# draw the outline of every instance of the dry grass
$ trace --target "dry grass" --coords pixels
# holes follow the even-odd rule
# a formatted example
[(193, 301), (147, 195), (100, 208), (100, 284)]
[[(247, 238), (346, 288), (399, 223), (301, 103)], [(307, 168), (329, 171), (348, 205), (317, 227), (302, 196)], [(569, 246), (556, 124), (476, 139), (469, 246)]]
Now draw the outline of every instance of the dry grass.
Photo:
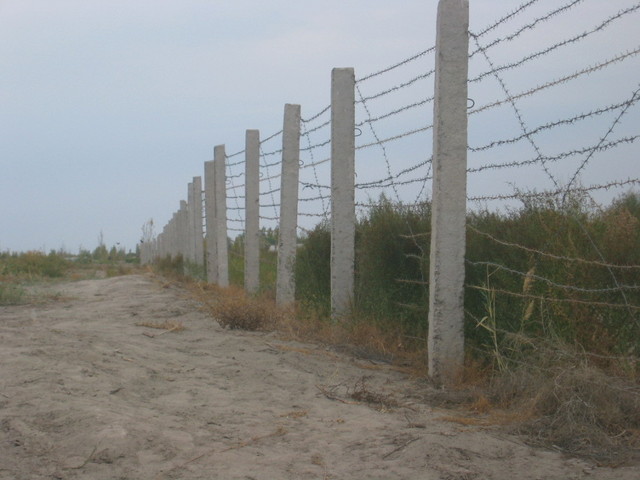
[(193, 282), (190, 289), (204, 305), (207, 311), (225, 328), (251, 331), (270, 330), (275, 328), (289, 312), (276, 306), (274, 301), (263, 297), (254, 297), (245, 293), (243, 289), (233, 286), (224, 288), (200, 282)]
[(576, 455), (586, 456), (605, 463), (621, 463), (635, 458), (640, 459), (638, 452), (640, 445), (640, 386), (634, 379), (615, 376), (592, 364), (585, 355), (575, 351), (564, 345), (539, 342), (535, 351), (529, 353), (526, 359), (514, 360), (510, 369), (495, 376), (488, 389), (491, 400), (499, 407), (522, 412), (525, 418), (514, 426), (517, 432), (526, 434), (532, 443), (552, 447)]
[[(480, 368), (474, 377), (472, 368), (468, 368), (462, 381), (452, 390), (430, 392), (424, 399), (447, 407), (459, 409), (459, 413), (443, 415), (442, 420), (469, 426), (502, 426), (513, 432), (524, 435), (529, 443), (592, 459), (602, 464), (615, 465), (640, 460), (640, 387), (635, 374), (621, 368), (617, 372), (627, 372), (624, 376), (614, 374), (615, 369), (604, 370), (590, 360), (589, 355), (556, 341), (525, 338), (514, 335), (510, 340), (510, 354), (502, 371)], [(628, 364), (631, 359), (619, 358), (621, 363)]]
[[(427, 389), (424, 399), (430, 403), (458, 409), (456, 414), (448, 414), (440, 419), (468, 426), (498, 426), (524, 435), (533, 444), (553, 448), (574, 455), (587, 457), (610, 465), (640, 459), (640, 393), (638, 358), (607, 359), (606, 366), (601, 359), (557, 342), (512, 335), (503, 347), (505, 362), (501, 371), (483, 360), (467, 359), (465, 369), (458, 383), (447, 390)], [(358, 320), (335, 323), (313, 313), (278, 308), (271, 299), (247, 296), (239, 287), (222, 288), (192, 281), (188, 285), (222, 326), (233, 329), (278, 331), (284, 339), (321, 344), (328, 348), (322, 352), (332, 356), (329, 350), (350, 354), (364, 361), (363, 365), (373, 368), (381, 364), (386, 368), (392, 365), (420, 378), (426, 377), (426, 343), (424, 339), (408, 337), (390, 328)], [(363, 379), (340, 395), (332, 388), (324, 387), (319, 390), (330, 398), (347, 403), (360, 402), (387, 410), (398, 405), (393, 396), (373, 392)]]
[(400, 406), (400, 404), (392, 394), (384, 394), (373, 391), (367, 384), (366, 377), (362, 377), (355, 385), (352, 392), (350, 393), (350, 397), (355, 400), (364, 403), (375, 406), (379, 411), (386, 411)]

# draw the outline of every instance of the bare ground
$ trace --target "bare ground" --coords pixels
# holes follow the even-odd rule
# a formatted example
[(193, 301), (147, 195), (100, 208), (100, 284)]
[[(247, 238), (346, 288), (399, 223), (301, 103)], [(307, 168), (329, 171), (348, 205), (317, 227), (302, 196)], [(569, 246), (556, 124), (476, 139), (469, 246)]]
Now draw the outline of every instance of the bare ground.
[[(464, 426), (444, 420), (456, 413), (431, 407), (425, 402), (427, 385), (384, 365), (358, 360), (317, 346), (282, 341), (272, 334), (227, 331), (209, 318), (180, 288), (142, 274), (107, 279), (82, 281), (46, 287), (54, 299), (23, 306), (0, 307), (0, 479), (257, 479), (307, 479), (568, 480), (572, 479), (639, 480), (638, 467), (605, 468), (549, 450), (533, 448), (493, 427)], [(182, 322), (186, 330), (167, 332), (138, 325), (167, 322)]]

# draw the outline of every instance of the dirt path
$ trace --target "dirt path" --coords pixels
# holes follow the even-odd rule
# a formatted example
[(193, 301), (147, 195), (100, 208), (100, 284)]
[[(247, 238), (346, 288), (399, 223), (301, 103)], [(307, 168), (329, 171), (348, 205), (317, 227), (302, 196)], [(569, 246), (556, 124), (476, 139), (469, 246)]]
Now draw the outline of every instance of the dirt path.
[[(640, 478), (637, 468), (605, 469), (549, 451), (530, 448), (516, 439), (488, 429), (461, 426), (441, 419), (448, 413), (422, 403), (419, 385), (387, 367), (372, 366), (315, 346), (280, 341), (273, 335), (223, 330), (178, 288), (146, 276), (134, 275), (57, 285), (49, 289), (63, 297), (40, 304), (0, 308), (0, 480), (73, 479), (367, 479), (502, 480), (525, 479), (564, 480), (585, 478), (627, 480)], [(168, 333), (135, 325), (144, 322), (161, 323), (167, 319), (184, 323), (185, 331)], [(360, 402), (349, 395), (359, 390)]]

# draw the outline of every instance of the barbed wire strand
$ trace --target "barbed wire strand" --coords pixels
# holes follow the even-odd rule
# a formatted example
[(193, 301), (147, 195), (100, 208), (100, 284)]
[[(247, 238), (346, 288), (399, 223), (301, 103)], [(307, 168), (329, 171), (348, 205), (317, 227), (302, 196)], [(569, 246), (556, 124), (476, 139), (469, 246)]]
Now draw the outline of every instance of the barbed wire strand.
[(469, 115), (477, 114), (487, 110), (498, 107), (513, 100), (516, 100), (533, 95), (543, 90), (557, 86), (590, 74), (603, 69), (615, 63), (621, 62), (640, 53), (640, 45), (632, 50), (628, 51), (589, 67), (584, 68), (584, 69), (537, 86), (530, 89), (501, 100), (498, 100), (480, 107), (471, 109)]
[[(525, 25), (512, 34), (507, 36), (498, 38), (484, 47), (487, 50), (500, 44), (500, 43), (512, 41), (526, 31), (534, 29), (540, 23), (548, 21), (552, 18), (571, 9), (579, 3), (583, 3), (585, 0), (572, 0), (572, 1), (552, 11), (541, 17), (536, 18), (534, 21)], [(480, 50), (476, 50), (469, 55), (469, 59), (475, 56)], [(485, 35), (482, 33), (477, 35), (480, 36)]]
[[(478, 36), (470, 34), (476, 45), (491, 68), (492, 74), (495, 78), (508, 99), (520, 126), (527, 140), (534, 149), (538, 158), (542, 158), (542, 153), (539, 147), (529, 132), (522, 115), (511, 95), (509, 90), (504, 80), (498, 72), (504, 70), (504, 68), (496, 69), (486, 50), (480, 44)], [(566, 40), (535, 54), (525, 57), (525, 59), (531, 59), (545, 54), (560, 47), (587, 37), (589, 35), (603, 29), (617, 19), (628, 13), (640, 9), (640, 4), (621, 11), (616, 15), (610, 17), (593, 29), (570, 39)], [(585, 235), (596, 252), (604, 262), (604, 257), (592, 237), (577, 217), (572, 216), (578, 224)], [(543, 170), (551, 180), (557, 189), (560, 186), (559, 182), (547, 167), (546, 162), (541, 161), (541, 165)], [(612, 269), (607, 270), (618, 288), (620, 284), (615, 273)], [(623, 289), (618, 289), (621, 295), (625, 305), (629, 305), (627, 297)], [(628, 309), (629, 315), (634, 321), (638, 322), (634, 315), (632, 310)], [(570, 190), (570, 185), (566, 185), (563, 199), (566, 199), (566, 190)], [(524, 63), (522, 60), (518, 65)], [(617, 120), (613, 125), (617, 125)]]
[(464, 261), (469, 265), (474, 266), (491, 267), (501, 271), (527, 278), (541, 281), (552, 287), (581, 293), (606, 293), (617, 292), (623, 290), (636, 290), (640, 289), (640, 285), (629, 285), (621, 284), (614, 287), (592, 289), (580, 287), (574, 285), (560, 284), (550, 279), (531, 272), (522, 272), (494, 262), (484, 261), (472, 261), (468, 259)]
[(593, 157), (598, 148), (603, 144), (621, 121), (622, 117), (626, 114), (630, 107), (634, 105), (640, 98), (640, 85), (633, 93), (630, 99), (628, 99), (626, 103), (621, 106), (619, 114), (617, 115), (607, 131), (601, 138), (596, 147), (589, 153), (585, 159), (576, 170), (569, 182), (568, 181), (567, 187), (571, 187), (576, 181), (579, 175)]
[(600, 261), (583, 259), (578, 257), (571, 257), (553, 254), (518, 244), (501, 240), (490, 234), (482, 231), (467, 223), (467, 228), (475, 233), (483, 236), (500, 245), (517, 248), (527, 252), (556, 260), (573, 263), (579, 263), (593, 266), (626, 270), (640, 270), (640, 265), (618, 265), (609, 263), (605, 263)]
[[(490, 69), (469, 80), (470, 83), (478, 82), (487, 76), (494, 75), (497, 73), (516, 68), (532, 60), (545, 56), (558, 49), (572, 44), (584, 39), (591, 35), (601, 31), (617, 20), (640, 9), (640, 4), (639, 4), (621, 11), (610, 17), (600, 24), (592, 29), (584, 32), (575, 36), (557, 43), (547, 48), (526, 56), (519, 60), (514, 62), (497, 67), (491, 63)], [(484, 55), (486, 54), (486, 50), (484, 46), (480, 46), (477, 35), (470, 33), (470, 36), (475, 40), (478, 51)]]
[(511, 20), (518, 15), (523, 12), (528, 8), (539, 2), (541, 0), (531, 0), (522, 4), (508, 14), (492, 24), (477, 34), (478, 37), (482, 37), (491, 31), (497, 28), (504, 23)]

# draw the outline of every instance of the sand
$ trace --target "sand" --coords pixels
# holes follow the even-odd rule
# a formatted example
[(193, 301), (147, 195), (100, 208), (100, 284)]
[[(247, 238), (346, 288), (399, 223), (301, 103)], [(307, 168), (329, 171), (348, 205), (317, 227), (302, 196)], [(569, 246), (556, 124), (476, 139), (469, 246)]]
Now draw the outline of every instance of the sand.
[[(431, 406), (425, 401), (428, 384), (383, 364), (350, 357), (321, 346), (283, 341), (274, 334), (223, 330), (179, 287), (148, 275), (132, 275), (51, 285), (37, 295), (41, 300), (29, 305), (0, 307), (0, 480), (73, 479), (303, 479), (566, 480), (586, 478), (620, 480), (640, 479), (639, 467), (606, 468), (556, 452), (527, 446), (522, 439), (504, 433), (499, 427), (465, 426), (445, 419), (460, 414)], [(169, 331), (140, 326), (139, 323), (183, 322), (184, 331)]]

